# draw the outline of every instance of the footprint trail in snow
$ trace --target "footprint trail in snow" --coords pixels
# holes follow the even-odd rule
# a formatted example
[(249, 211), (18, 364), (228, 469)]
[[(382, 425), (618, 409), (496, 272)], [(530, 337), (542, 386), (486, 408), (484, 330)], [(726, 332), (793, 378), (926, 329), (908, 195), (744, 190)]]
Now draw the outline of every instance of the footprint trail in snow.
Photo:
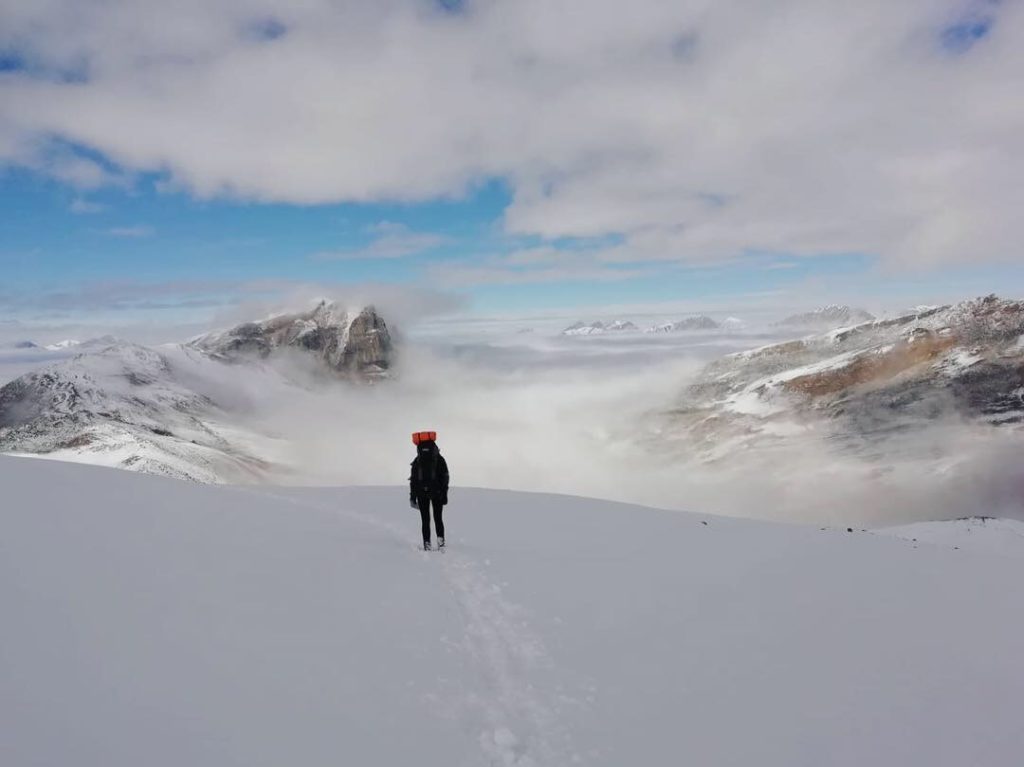
[[(576, 699), (542, 690), (530, 680), (554, 668), (540, 637), (530, 628), (525, 609), (505, 599), (500, 588), (468, 554), (449, 549), (428, 553), (412, 545), (413, 551), (419, 551), (425, 564), (438, 564), (456, 602), (463, 624), (463, 637), (455, 642), (458, 650), (470, 659), (476, 673), (477, 689), (461, 689), (461, 718), (472, 727), (489, 764), (498, 767), (546, 767), (577, 764), (582, 760), (574, 750), (570, 735), (559, 716), (562, 705), (579, 705)], [(331, 506), (332, 512), (356, 519), (398, 540), (408, 541), (408, 528), (380, 518)], [(290, 505), (325, 508), (322, 504), (278, 496)]]
[(550, 660), (539, 637), (530, 629), (523, 609), (508, 602), (502, 595), (500, 587), (492, 583), (477, 564), (466, 555), (445, 552), (442, 567), (464, 619), (465, 631), (462, 647), (477, 668), (482, 689), (471, 692), (466, 703), (470, 710), (483, 719), (479, 741), (491, 764), (506, 766), (536, 767), (577, 762), (568, 732), (560, 723), (556, 704), (549, 702), (545, 693), (530, 682), (531, 671), (541, 671), (550, 666)]

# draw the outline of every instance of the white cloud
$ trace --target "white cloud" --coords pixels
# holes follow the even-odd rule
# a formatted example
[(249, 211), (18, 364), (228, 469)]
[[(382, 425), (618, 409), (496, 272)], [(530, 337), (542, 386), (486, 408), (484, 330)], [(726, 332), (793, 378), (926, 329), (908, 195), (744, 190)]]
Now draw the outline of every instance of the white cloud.
[(83, 198), (75, 198), (71, 203), (69, 208), (72, 213), (79, 214), (89, 214), (98, 213), (106, 210), (106, 206), (100, 203), (93, 202)]
[(133, 226), (112, 227), (105, 230), (105, 233), (113, 237), (126, 238), (142, 238), (152, 236), (154, 231), (151, 227), (143, 225), (135, 225)]
[(649, 269), (642, 265), (626, 266), (601, 262), (608, 249), (595, 248), (570, 250), (551, 246), (540, 246), (521, 249), (499, 255), (478, 255), (470, 261), (447, 260), (431, 263), (427, 271), (428, 276), (439, 285), (462, 288), (483, 285), (520, 285), (571, 282), (618, 282), (649, 275)]
[[(272, 0), (87, 2), (0, 0), (0, 45), (21, 49), (33, 70), (0, 74), (0, 156), (87, 186), (102, 183), (104, 168), (56, 167), (37, 147), (50, 135), (97, 150), (128, 171), (155, 171), (196, 194), (297, 202), (416, 200), (459, 195), (479, 178), (505, 176), (515, 196), (504, 222), (509, 233), (549, 237), (623, 235), (623, 244), (593, 254), (597, 260), (702, 259), (733, 256), (747, 249), (802, 253), (866, 251), (894, 264), (925, 265), (1018, 257), (1024, 169), (1024, 5), (956, 0), (865, 0), (853, 3), (788, 0), (767, 4), (697, 0), (476, 0), (459, 13), (446, 13), (422, 0), (276, 2)], [(944, 39), (943, 32), (962, 20), (987, 23), (981, 40)], [(274, 33), (252, 34), (273, 18)], [(381, 245), (376, 258), (403, 251)]]
[(380, 222), (369, 229), (376, 234), (372, 241), (364, 247), (317, 252), (311, 257), (315, 260), (327, 261), (334, 260), (386, 259), (402, 258), (420, 253), (439, 247), (448, 241), (446, 237), (435, 233), (411, 231), (403, 225), (391, 222)]

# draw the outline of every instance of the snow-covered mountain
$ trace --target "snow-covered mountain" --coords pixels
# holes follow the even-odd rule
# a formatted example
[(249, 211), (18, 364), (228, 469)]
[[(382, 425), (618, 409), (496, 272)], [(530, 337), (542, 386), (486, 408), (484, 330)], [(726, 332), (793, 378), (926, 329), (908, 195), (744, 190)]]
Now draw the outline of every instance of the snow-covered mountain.
[(827, 330), (855, 325), (876, 319), (873, 314), (861, 309), (844, 305), (828, 305), (809, 312), (793, 315), (782, 320), (779, 324), (784, 326), (814, 330)]
[(332, 302), (323, 300), (308, 312), (276, 315), (261, 321), (244, 323), (228, 330), (203, 335), (191, 340), (189, 346), (221, 361), (232, 362), (266, 358), (288, 351), (298, 351), (312, 355), (322, 363), (325, 371), (350, 379), (371, 380), (385, 377), (392, 361), (392, 340), (386, 324), (373, 307), (351, 310), (344, 309)]
[[(345, 312), (323, 301), (309, 312), (282, 315), (193, 339), (189, 344), (153, 349), (107, 337), (76, 346), (90, 351), (27, 373), (0, 388), (0, 452), (38, 454), (60, 459), (93, 463), (204, 482), (241, 482), (261, 479), (272, 466), (264, 448), (273, 441), (239, 426), (248, 388), (291, 387), (289, 372), (295, 369), (296, 395), (313, 374), (350, 381), (380, 380), (392, 364), (393, 349), (385, 322), (372, 308)], [(244, 384), (228, 366), (248, 366)], [(272, 358), (279, 364), (263, 364)]]
[(23, 340), (21, 341), (17, 341), (6, 344), (0, 344), (0, 348), (5, 348), (19, 350), (39, 349), (37, 344), (28, 340)]
[(686, 390), (670, 416), (676, 428), (714, 456), (723, 456), (722, 445), (785, 437), (809, 428), (826, 427), (836, 444), (867, 443), (875, 449), (886, 436), (899, 435), (944, 415), (995, 425), (1024, 423), (1024, 348), (1020, 341), (1024, 328), (1024, 302), (1006, 301), (991, 296), (951, 306), (934, 308), (886, 320), (875, 320), (811, 337), (732, 354), (708, 366), (695, 383)]
[(562, 335), (571, 336), (578, 336), (595, 335), (608, 333), (637, 331), (638, 327), (630, 321), (620, 320), (615, 320), (608, 323), (600, 321), (596, 321), (592, 323), (586, 323), (579, 321), (568, 327), (562, 331)]
[(203, 482), (242, 481), (255, 479), (265, 465), (236, 445), (237, 434), (230, 424), (231, 416), (206, 396), (194, 391), (195, 364), (177, 350), (160, 351), (120, 341), (95, 353), (82, 354), (29, 373), (0, 388), (0, 452), (40, 454), (65, 460), (76, 460)]
[(121, 342), (121, 340), (111, 335), (105, 335), (94, 338), (90, 338), (85, 341), (68, 339), (46, 345), (41, 347), (47, 351), (56, 352), (82, 353), (86, 351), (105, 348), (111, 345)]
[(55, 343), (47, 344), (44, 348), (50, 351), (58, 351), (72, 348), (80, 345), (81, 341), (70, 339), (66, 339)]
[(660, 324), (647, 328), (644, 332), (653, 333), (663, 333), (684, 331), (705, 330), (714, 330), (719, 328), (720, 324), (704, 314), (685, 318), (678, 321)]
[(299, 489), (202, 486), (92, 467), (0, 457), (0, 554), (2, 763), (6, 766), (175, 767), (391, 765), (541, 767), (655, 765), (790, 767), (893, 765), (1019, 767), (1023, 750), (1024, 613), (1016, 586), (1024, 577), (1024, 557), (949, 545), (959, 531), (939, 545), (876, 534), (726, 519), (563, 496), (454, 488), (447, 511), (448, 553), (416, 551), (419, 523), (402, 487)]

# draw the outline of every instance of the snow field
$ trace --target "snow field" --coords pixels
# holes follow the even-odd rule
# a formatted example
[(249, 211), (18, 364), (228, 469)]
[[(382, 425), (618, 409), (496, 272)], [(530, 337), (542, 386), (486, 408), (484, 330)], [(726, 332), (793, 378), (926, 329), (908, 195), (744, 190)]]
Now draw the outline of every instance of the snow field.
[(408, 505), (404, 487), (299, 489), (204, 486), (94, 467), (3, 457), (0, 461), (0, 607), (5, 629), (0, 635), (0, 764), (20, 766), (211, 765), (679, 765), (1019, 765), (1024, 744), (1018, 713), (1024, 701), (1023, 613), (1016, 585), (1024, 574), (1024, 557), (996, 556), (879, 535), (697, 516), (573, 497), (454, 488), (447, 516), (449, 552), (418, 552), (418, 516)]

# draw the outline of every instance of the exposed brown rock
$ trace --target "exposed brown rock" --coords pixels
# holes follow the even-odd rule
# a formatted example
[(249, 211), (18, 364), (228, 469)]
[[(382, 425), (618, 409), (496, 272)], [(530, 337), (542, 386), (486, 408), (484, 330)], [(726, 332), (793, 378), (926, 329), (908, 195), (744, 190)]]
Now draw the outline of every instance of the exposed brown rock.
[(931, 363), (956, 345), (957, 339), (951, 334), (944, 335), (922, 329), (921, 333), (886, 350), (870, 350), (854, 358), (848, 365), (791, 379), (783, 384), (785, 389), (814, 397), (836, 394), (855, 386), (870, 383), (883, 383), (919, 365)]

